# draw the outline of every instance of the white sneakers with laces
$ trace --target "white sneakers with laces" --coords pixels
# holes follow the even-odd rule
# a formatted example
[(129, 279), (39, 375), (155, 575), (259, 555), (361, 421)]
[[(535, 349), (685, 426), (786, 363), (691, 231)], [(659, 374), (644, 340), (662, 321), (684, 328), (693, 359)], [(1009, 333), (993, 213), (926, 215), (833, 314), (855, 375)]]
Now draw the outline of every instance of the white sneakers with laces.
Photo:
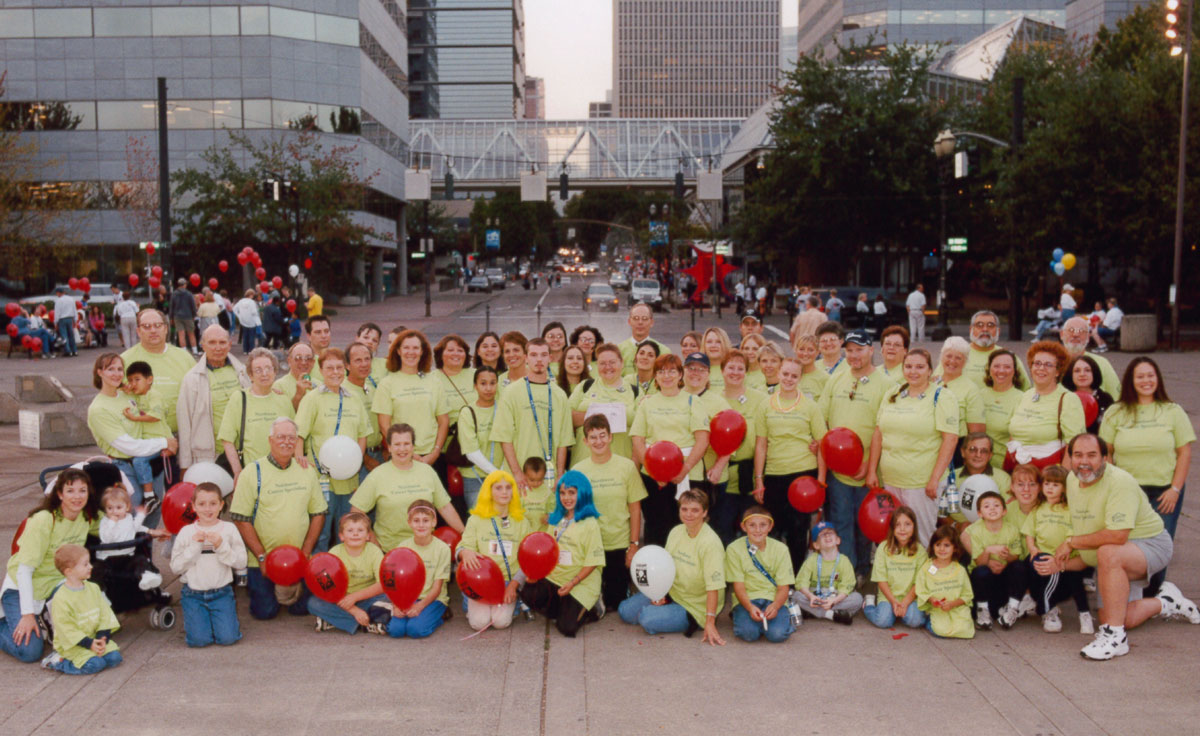
[(1016, 622), (1020, 617), (1019, 607), (1010, 603), (1004, 605), (998, 613), (998, 622), (1004, 630), (1011, 629)]
[(1159, 615), (1165, 619), (1182, 618), (1193, 624), (1200, 624), (1200, 612), (1195, 603), (1183, 596), (1180, 590), (1175, 584), (1168, 582), (1163, 582), (1156, 598), (1160, 601), (1162, 609)]
[(1095, 630), (1092, 615), (1087, 611), (1079, 613), (1080, 629), (1080, 633), (1087, 635), (1094, 635)]
[(978, 607), (975, 622), (975, 626), (977, 630), (988, 631), (992, 630), (992, 619), (987, 604)]
[(1026, 593), (1019, 602), (1018, 609), (1018, 616), (1021, 617), (1036, 615), (1036, 603), (1030, 594)]
[(1044, 631), (1050, 633), (1057, 633), (1062, 631), (1062, 624), (1059, 607), (1055, 607), (1044, 614), (1042, 618)]
[(1103, 661), (1127, 654), (1129, 650), (1129, 646), (1127, 636), (1124, 631), (1118, 632), (1105, 623), (1095, 635), (1094, 640), (1080, 651), (1082, 657), (1096, 661)]

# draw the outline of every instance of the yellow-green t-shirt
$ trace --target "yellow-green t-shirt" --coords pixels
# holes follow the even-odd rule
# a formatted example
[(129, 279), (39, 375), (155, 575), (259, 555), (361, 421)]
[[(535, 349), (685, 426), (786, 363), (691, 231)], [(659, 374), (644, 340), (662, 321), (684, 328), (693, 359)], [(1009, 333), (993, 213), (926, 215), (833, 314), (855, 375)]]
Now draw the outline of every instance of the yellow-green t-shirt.
[[(1084, 489), (1073, 472), (1068, 476), (1066, 492), (1071, 515), (1071, 536), (1081, 536), (1104, 530), (1130, 530), (1129, 540), (1151, 538), (1161, 533), (1164, 528), (1163, 522), (1132, 475), (1108, 462), (1102, 477), (1094, 484)], [(1090, 566), (1097, 566), (1097, 550), (1079, 550), (1080, 558)]]
[[(644, 398), (638, 406), (630, 432), (631, 437), (644, 437), (647, 449), (660, 441), (671, 441), (684, 451), (685, 460), (696, 441), (694, 435), (696, 431), (708, 431), (709, 423), (704, 407), (694, 395), (682, 390), (673, 397), (658, 393)], [(702, 463), (698, 462), (689, 474), (689, 479), (701, 480), (703, 476)]]
[(1001, 521), (1000, 529), (995, 531), (988, 528), (985, 521), (981, 518), (969, 525), (965, 531), (971, 544), (969, 570), (973, 570), (977, 567), (976, 558), (982, 555), (986, 547), (997, 545), (1003, 545), (1016, 555), (1022, 558), (1026, 553), (1019, 526), (1014, 524), (1005, 516)]
[(1119, 397), (1121, 392), (1121, 379), (1107, 358), (1101, 355), (1093, 353), (1087, 353), (1087, 356), (1093, 359), (1099, 367), (1101, 372), (1101, 389), (1112, 397)]
[(449, 402), (443, 390), (442, 381), (431, 374), (412, 374), (397, 372), (389, 374), (379, 385), (372, 400), (371, 410), (375, 415), (390, 416), (392, 424), (404, 422), (412, 426), (415, 432), (414, 450), (421, 455), (429, 454), (433, 450), (438, 431), (437, 418), (449, 414)]
[(155, 422), (137, 422), (141, 439), (158, 438), (164, 439), (173, 436), (164, 418), (166, 414), (165, 410), (150, 393), (138, 396), (131, 396), (131, 406), (135, 411), (159, 419)]
[(478, 397), (474, 387), (475, 369), (470, 367), (464, 367), (452, 378), (439, 369), (434, 371), (435, 377), (439, 380), (449, 411), (450, 418), (456, 417), (461, 409), (468, 404), (473, 404)]
[(210, 390), (211, 410), (214, 436), (214, 440), (218, 438), (220, 429), (227, 405), (234, 392), (241, 389), (238, 373), (231, 364), (227, 364), (215, 370), (207, 369), (206, 374)]
[[(958, 562), (952, 562), (944, 568), (937, 568), (931, 561), (918, 568), (915, 583), (919, 608), (928, 613), (932, 630), (937, 635), (949, 638), (973, 638), (975, 633), (972, 615), (973, 591), (967, 571)], [(956, 607), (947, 612), (928, 603), (931, 598), (941, 600), (963, 600), (965, 604)]]
[(374, 378), (376, 386), (384, 380), (390, 373), (387, 368), (387, 359), (383, 357), (372, 357), (370, 377)]
[[(592, 404), (620, 404), (624, 408), (626, 431), (612, 434), (612, 450), (614, 454), (627, 458), (632, 458), (632, 444), (628, 430), (633, 420), (636, 407), (636, 400), (632, 384), (622, 378), (616, 387), (609, 387), (600, 377), (580, 383), (576, 386), (570, 397), (570, 407), (572, 411), (586, 412)], [(582, 425), (575, 429), (575, 443), (572, 448), (571, 459), (572, 467), (590, 456), (590, 450), (586, 443)]]
[(182, 381), (187, 372), (195, 366), (196, 358), (183, 349), (172, 345), (166, 345), (163, 353), (150, 353), (141, 342), (120, 354), (126, 370), (133, 362), (144, 361), (151, 366), (154, 380), (149, 393), (153, 395), (156, 401), (165, 411), (167, 424), (173, 434), (177, 431), (176, 406)]
[[(272, 423), (279, 417), (294, 418), (295, 413), (290, 400), (287, 396), (272, 389), (266, 396), (259, 396), (251, 390), (246, 390), (245, 429), (245, 436), (243, 444), (243, 466), (270, 453), (269, 437)], [(242, 401), (240, 392), (231, 398), (224, 415), (217, 437), (219, 442), (231, 442), (236, 449), (242, 425)]]
[[(985, 380), (988, 360), (992, 352), (1002, 348), (997, 344), (985, 350), (980, 350), (972, 344), (969, 349), (962, 373), (962, 377), (968, 378), (978, 389), (982, 390), (986, 388)], [(1030, 386), (1031, 381), (1023, 362), (1016, 357), (1016, 370), (1023, 380), (1023, 385)], [(934, 378), (939, 377), (944, 373), (940, 363), (934, 371)], [(903, 380), (901, 376), (899, 380)]]
[[(492, 465), (501, 470), (507, 470), (506, 460), (499, 442), (491, 440), (490, 435), (497, 409), (494, 403), (492, 407), (471, 406), (462, 408), (457, 417), (457, 423), (460, 450), (464, 455), (479, 450)], [(460, 470), (464, 476), (482, 481), (488, 475), (473, 464)]]
[[(74, 589), (65, 584), (56, 592), (50, 603), (51, 612), (54, 628), (54, 650), (77, 667), (81, 667), (89, 660), (98, 655), (91, 649), (78, 645), (83, 638), (94, 639), (100, 631), (115, 632), (121, 628), (108, 600), (97, 584), (90, 581), (84, 581), (81, 589)], [(110, 636), (104, 650), (104, 655), (120, 650), (117, 644)]]
[[(698, 408), (703, 414), (705, 427), (710, 428), (712, 418), (722, 411), (732, 408), (730, 404), (725, 398), (721, 389), (715, 389), (711, 386), (701, 394), (695, 395), (694, 408)], [(716, 452), (712, 449), (711, 444), (704, 454), (703, 462), (696, 465), (689, 477), (693, 480), (707, 480), (707, 470), (715, 465), (717, 458)], [(729, 478), (728, 465), (717, 482), (722, 483), (727, 483)]]
[(599, 514), (598, 524), (604, 550), (626, 549), (630, 543), (630, 505), (639, 502), (647, 497), (646, 489), (636, 467), (631, 460), (614, 454), (605, 463), (597, 463), (589, 456), (573, 467), (588, 478), (592, 486), (593, 502)]
[(1195, 441), (1196, 437), (1192, 424), (1183, 408), (1177, 403), (1156, 403), (1131, 407), (1116, 403), (1106, 412), (1098, 432), (1110, 446), (1114, 463), (1130, 473), (1141, 486), (1166, 486), (1172, 484), (1177, 464), (1176, 450)]
[(705, 523), (694, 537), (690, 537), (684, 524), (678, 524), (669, 534), (665, 548), (675, 561), (676, 575), (669, 593), (671, 600), (682, 606), (700, 627), (706, 626), (706, 598), (709, 591), (718, 590), (717, 613), (723, 608), (726, 584), (724, 569), (725, 550), (717, 534)]
[[(286, 468), (278, 468), (269, 455), (248, 464), (238, 478), (229, 511), (236, 520), (251, 521), (266, 553), (283, 544), (301, 547), (307, 534), (311, 515), (325, 514), (327, 510), (315, 467), (302, 468), (293, 459)], [(256, 568), (259, 562), (250, 554), (248, 564)], [(261, 486), (259, 480), (261, 470)]]
[(720, 392), (724, 391), (724, 378), (721, 366), (717, 364), (710, 365), (709, 390)]
[(44, 601), (49, 597), (54, 588), (64, 577), (54, 564), (54, 553), (60, 547), (66, 544), (84, 545), (93, 522), (86, 519), (82, 512), (74, 520), (68, 521), (60, 513), (42, 510), (28, 517), (18, 542), (18, 551), (9, 558), (7, 565), (7, 576), (15, 583), (18, 579), (17, 573), (20, 566), (25, 565), (32, 568), (33, 594), (35, 600)]
[(748, 389), (754, 389), (766, 393), (767, 388), (765, 377), (761, 369), (756, 368), (748, 371), (745, 376), (743, 385)]
[(290, 402), (293, 400), (297, 392), (298, 384), (296, 377), (289, 372), (274, 382), (273, 388), (282, 391)]
[(758, 569), (751, 557), (748, 537), (740, 537), (728, 546), (725, 553), (725, 577), (727, 583), (744, 583), (747, 597), (750, 601), (762, 599), (773, 601), (778, 593), (778, 586), (790, 586), (795, 583), (795, 576), (789, 551), (786, 545), (778, 540), (768, 537), (765, 547), (755, 551), (754, 556), (765, 571), (774, 579), (774, 584)]
[(451, 551), (449, 545), (436, 537), (432, 537), (430, 543), (423, 546), (417, 543), (414, 537), (410, 537), (402, 542), (397, 546), (409, 548), (416, 552), (424, 564), (426, 573), (424, 586), (417, 599), (422, 599), (429, 593), (436, 581), (442, 581), (442, 586), (436, 600), (449, 606), (448, 583), (451, 573)]
[[(881, 403), (896, 382), (881, 370), (876, 369), (866, 376), (856, 379), (851, 371), (841, 372), (830, 379), (817, 402), (829, 428), (845, 427), (854, 432), (863, 444), (865, 460), (868, 454)], [(835, 471), (834, 476), (840, 481), (850, 486), (860, 486), (865, 482)]]
[(768, 475), (785, 475), (811, 470), (817, 468), (817, 458), (810, 448), (811, 442), (821, 440), (827, 432), (826, 422), (816, 402), (801, 393), (796, 399), (785, 402), (777, 392), (764, 403), (756, 419), (756, 436), (767, 438), (767, 451), (764, 473)]
[[(627, 375), (636, 373), (636, 368), (634, 361), (639, 343), (631, 337), (619, 343), (618, 347), (622, 356), (623, 362), (623, 374)], [(665, 344), (652, 338), (646, 338), (658, 346), (659, 350), (659, 356), (671, 354), (671, 349)]]
[(559, 548), (559, 562), (547, 577), (550, 582), (561, 587), (571, 581), (585, 566), (596, 568), (568, 592), (586, 611), (594, 607), (600, 596), (602, 569), (605, 564), (604, 550), (601, 540), (601, 532), (596, 518), (588, 518), (581, 521), (562, 523), (554, 527), (547, 526), (544, 531), (556, 537)]
[[(1009, 431), (1011, 439), (1019, 441), (1024, 445), (1040, 445), (1059, 439), (1065, 443), (1086, 430), (1082, 405), (1080, 398), (1060, 384), (1056, 386), (1053, 392), (1044, 396), (1037, 393), (1036, 389), (1030, 389), (1024, 393), (1010, 420)], [(1061, 398), (1061, 418), (1058, 412)]]
[(731, 407), (741, 415), (746, 423), (746, 434), (741, 444), (731, 457), (728, 469), (728, 482), (725, 493), (740, 494), (740, 470), (738, 464), (743, 461), (752, 461), (755, 453), (757, 434), (756, 419), (769, 397), (764, 390), (747, 388), (742, 395), (734, 399), (726, 398)]
[(121, 394), (111, 398), (99, 392), (89, 405), (87, 412), (87, 424), (97, 445), (106, 454), (113, 458), (126, 459), (130, 456), (116, 450), (110, 443), (124, 434), (134, 439), (142, 438), (140, 427), (141, 423), (135, 422), (125, 417), (124, 410), (131, 407), (131, 402)]
[(554, 489), (550, 483), (543, 481), (539, 486), (529, 488), (522, 500), (525, 516), (534, 529), (544, 524), (547, 517), (555, 509), (555, 498)]
[(888, 486), (908, 489), (925, 488), (936, 464), (944, 433), (957, 434), (959, 422), (957, 399), (952, 392), (929, 385), (923, 394), (901, 396), (900, 386), (893, 388), (881, 403), (877, 423), (881, 434), (882, 448), (878, 471), (881, 481)]
[(972, 380), (961, 374), (959, 377), (947, 383), (939, 383), (954, 393), (958, 402), (959, 414), (959, 436), (965, 436), (968, 432), (967, 424), (985, 424), (985, 417), (983, 405), (979, 390)]
[(382, 434), (375, 416), (371, 411), (371, 403), (375, 386), (372, 386), (372, 379), (369, 377), (361, 388), (347, 379), (341, 386), (357, 399), (365, 412), (370, 432), (366, 439), (366, 447), (370, 449), (379, 447), (382, 442)]
[(818, 552), (807, 555), (796, 575), (796, 589), (807, 589), (823, 597), (832, 595), (836, 592), (848, 594), (854, 590), (857, 582), (855, 572), (852, 564), (847, 556), (839, 553), (836, 560), (826, 560)]
[[(811, 372), (802, 374), (798, 387), (799, 391), (812, 401), (816, 401), (821, 395), (831, 376), (826, 370), (822, 368), (819, 361)], [(777, 393), (778, 389), (774, 392), (768, 391), (768, 393)]]
[(518, 570), (517, 551), (521, 541), (536, 528), (534, 524), (527, 516), (519, 521), (512, 518), (496, 518), (493, 527), (493, 519), (480, 517), (472, 514), (467, 521), (458, 549), (468, 549), (478, 554), (492, 559), (498, 566), (507, 583)]
[[(573, 446), (575, 440), (569, 402), (565, 393), (552, 381), (545, 383), (532, 383), (527, 378), (519, 380), (505, 388), (499, 397), (497, 413), (491, 429), (490, 440), (498, 442), (508, 442), (513, 444), (517, 462), (522, 463), (530, 457), (542, 457), (551, 467), (555, 461), (557, 448)], [(566, 468), (556, 468), (552, 477), (560, 476)]]
[(409, 469), (401, 469), (391, 460), (378, 466), (369, 473), (350, 499), (350, 503), (353, 508), (366, 512), (376, 510), (375, 533), (384, 551), (389, 551), (413, 535), (408, 522), (408, 508), (412, 502), (419, 499), (428, 501), (440, 510), (452, 501), (433, 467), (415, 460)]
[(1010, 438), (1009, 427), (1013, 415), (1023, 396), (1023, 392), (1013, 387), (1003, 392), (998, 392), (993, 388), (985, 386), (980, 390), (980, 397), (983, 405), (985, 430), (993, 442), (993, 451), (991, 463), (996, 468), (1002, 468), (1007, 451), (1007, 444)]
[[(298, 436), (305, 442), (308, 458), (324, 473), (318, 461), (319, 451), (326, 441), (336, 435), (346, 436), (356, 441), (367, 438), (371, 432), (369, 416), (359, 400), (343, 388), (336, 394), (322, 386), (306, 394), (301, 401), (296, 412)], [(345, 480), (330, 479), (330, 490), (339, 495), (345, 495), (353, 492), (358, 486), (358, 473)]]
[(883, 582), (888, 584), (893, 597), (900, 602), (914, 585), (917, 573), (922, 566), (927, 566), (928, 558), (926, 550), (918, 544), (913, 555), (900, 548), (895, 554), (888, 551), (888, 546), (885, 542), (877, 547), (870, 580), (877, 583)]
[(345, 544), (337, 544), (328, 551), (343, 562), (347, 570), (348, 580), (347, 594), (352, 594), (376, 584), (379, 580), (379, 568), (384, 556), (382, 550), (373, 543), (368, 542), (357, 556), (351, 554)]
[(1052, 555), (1071, 533), (1072, 526), (1070, 508), (1060, 503), (1053, 506), (1043, 501), (1025, 519), (1021, 529), (1022, 536), (1033, 538), (1038, 551)]

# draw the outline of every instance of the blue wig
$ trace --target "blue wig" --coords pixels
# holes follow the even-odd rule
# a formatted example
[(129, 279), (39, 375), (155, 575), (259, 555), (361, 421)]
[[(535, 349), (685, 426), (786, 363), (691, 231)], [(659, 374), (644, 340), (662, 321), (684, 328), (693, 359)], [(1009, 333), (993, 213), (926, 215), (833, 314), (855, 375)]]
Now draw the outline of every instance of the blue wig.
[(581, 521), (588, 518), (599, 518), (600, 514), (594, 506), (592, 486), (589, 479), (582, 472), (575, 470), (568, 470), (557, 482), (555, 496), (555, 508), (548, 518), (549, 525), (556, 526), (567, 515), (558, 493), (564, 486), (577, 488), (577, 498), (574, 515), (575, 521)]

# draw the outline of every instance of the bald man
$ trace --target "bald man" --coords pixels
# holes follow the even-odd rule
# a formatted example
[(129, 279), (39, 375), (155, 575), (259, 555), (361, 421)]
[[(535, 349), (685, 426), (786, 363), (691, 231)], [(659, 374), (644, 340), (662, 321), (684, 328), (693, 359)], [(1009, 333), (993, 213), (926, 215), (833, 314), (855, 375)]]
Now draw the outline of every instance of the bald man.
[[(1089, 343), (1090, 335), (1090, 327), (1087, 320), (1082, 317), (1073, 317), (1065, 321), (1060, 331), (1060, 338), (1069, 355), (1073, 359), (1085, 353)], [(1121, 379), (1109, 361), (1101, 355), (1093, 353), (1087, 353), (1088, 357), (1094, 360), (1100, 368), (1102, 378), (1101, 389), (1114, 399), (1119, 399), (1121, 390)]]
[(217, 436), (228, 401), (250, 385), (244, 366), (229, 353), (231, 345), (228, 331), (218, 325), (209, 325), (201, 335), (202, 358), (183, 376), (176, 408), (180, 449), (178, 454), (181, 470), (199, 462), (213, 462), (224, 455), (218, 451)]

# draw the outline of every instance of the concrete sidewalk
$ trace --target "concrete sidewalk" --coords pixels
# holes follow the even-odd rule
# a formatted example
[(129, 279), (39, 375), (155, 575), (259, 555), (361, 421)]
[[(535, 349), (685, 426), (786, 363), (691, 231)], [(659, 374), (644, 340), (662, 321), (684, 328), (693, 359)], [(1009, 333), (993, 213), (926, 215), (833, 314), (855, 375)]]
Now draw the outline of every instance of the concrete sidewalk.
[[(68, 677), (0, 657), (0, 734), (95, 732), (200, 734), (373, 732), (415, 734), (714, 734), (730, 732), (911, 733), (933, 729), (976, 734), (1067, 734), (1189, 732), (1200, 717), (1200, 684), (1192, 678), (1192, 657), (1200, 653), (1200, 627), (1156, 620), (1130, 633), (1131, 654), (1109, 663), (1086, 662), (1077, 653), (1090, 638), (1078, 634), (1075, 612), (1064, 603), (1064, 632), (1045, 635), (1036, 619), (1024, 619), (1012, 630), (981, 633), (972, 641), (937, 640), (923, 631), (876, 629), (859, 616), (850, 627), (808, 620), (786, 645), (738, 642), (724, 613), (717, 624), (728, 645), (714, 648), (678, 635), (651, 637), (610, 613), (573, 640), (564, 639), (541, 619), (472, 637), (452, 591), (455, 617), (429, 640), (413, 641), (313, 632), (311, 617), (252, 621), (243, 594), (238, 594), (243, 640), (231, 648), (187, 649), (181, 625), (169, 633), (149, 629), (144, 612), (125, 614), (116, 637), (126, 660), (120, 668), (91, 677)], [(37, 502), (36, 474), (44, 467), (82, 459), (89, 448), (41, 453), (18, 448), (15, 426), (0, 426), (0, 559), (7, 560), (8, 543), (20, 520)], [(1200, 599), (1200, 502), (1187, 495), (1170, 576), (1186, 594)], [(361, 321), (425, 325), (420, 294), (357, 308), (337, 307), (335, 345), (348, 341)], [(77, 357), (46, 362), (0, 361), (0, 390), (10, 390), (18, 373), (50, 370), (80, 395), (80, 407), (91, 400), (90, 371), (96, 350)], [(1168, 390), (1195, 418), (1200, 416), (1200, 380), (1196, 354), (1158, 354)], [(461, 314), (488, 295), (457, 295), (437, 301), (430, 331), (447, 332)], [(1133, 356), (1108, 354), (1119, 372)], [(1188, 483), (1195, 489), (1200, 476), (1194, 465)]]

